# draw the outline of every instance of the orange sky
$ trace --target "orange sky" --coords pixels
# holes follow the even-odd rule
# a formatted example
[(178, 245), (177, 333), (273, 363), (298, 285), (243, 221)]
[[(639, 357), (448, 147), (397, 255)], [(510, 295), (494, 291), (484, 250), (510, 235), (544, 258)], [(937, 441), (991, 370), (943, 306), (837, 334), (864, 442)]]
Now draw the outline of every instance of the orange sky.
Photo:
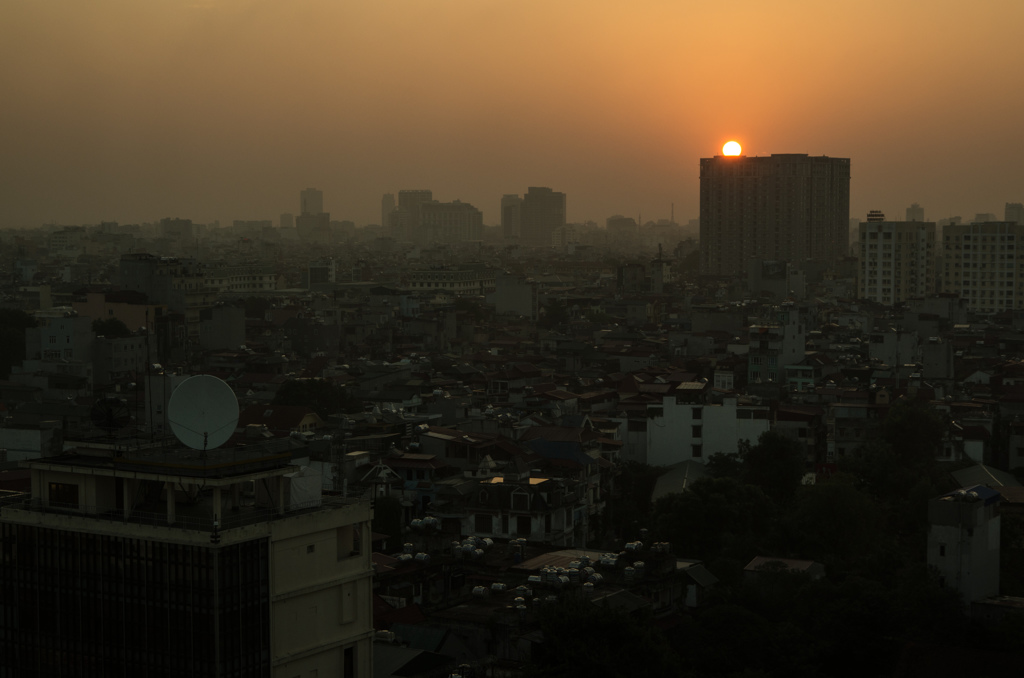
[(1001, 218), (1005, 202), (1024, 202), (1024, 56), (1019, 43), (1024, 4), (1018, 0), (787, 1), (585, 0), (3, 0), (0, 11), (0, 227), (116, 221), (130, 223), (177, 215), (197, 220), (276, 219), (281, 212), (296, 212), (301, 188), (320, 187), (333, 218), (378, 223), (381, 193), (429, 187), (437, 199), (471, 201), (495, 224), (501, 195), (543, 185), (566, 192), (570, 221), (597, 220), (619, 213), (667, 219), (672, 202), (679, 222), (697, 216), (698, 162), (735, 137), (749, 154), (799, 152), (852, 158), (851, 217), (875, 208), (900, 219), (910, 202), (921, 202), (929, 219), (991, 211)]

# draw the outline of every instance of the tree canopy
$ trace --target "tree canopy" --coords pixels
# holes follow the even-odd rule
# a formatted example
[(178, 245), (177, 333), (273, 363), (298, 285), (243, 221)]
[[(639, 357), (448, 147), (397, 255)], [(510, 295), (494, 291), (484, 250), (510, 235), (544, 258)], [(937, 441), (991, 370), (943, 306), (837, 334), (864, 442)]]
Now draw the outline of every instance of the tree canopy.
[(26, 343), (25, 330), (36, 326), (36, 320), (31, 314), (19, 309), (0, 309), (0, 378), (5, 379), (9, 377), (12, 366), (21, 364), (26, 357)]
[(124, 322), (117, 318), (107, 318), (105, 319), (97, 319), (93, 321), (91, 327), (95, 335), (111, 338), (121, 338), (131, 336), (131, 331)]

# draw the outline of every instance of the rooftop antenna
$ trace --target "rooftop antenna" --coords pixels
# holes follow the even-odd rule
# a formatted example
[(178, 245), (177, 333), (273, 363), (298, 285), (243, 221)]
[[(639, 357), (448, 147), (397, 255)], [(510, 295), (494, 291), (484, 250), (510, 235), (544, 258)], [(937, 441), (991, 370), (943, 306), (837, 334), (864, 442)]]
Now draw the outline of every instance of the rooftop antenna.
[(224, 381), (210, 375), (197, 375), (185, 380), (174, 389), (168, 405), (168, 420), (173, 433), (182, 444), (201, 453), (201, 458), (206, 459), (206, 450), (220, 447), (231, 437), (237, 425), (239, 413), (238, 401), (232, 390)]

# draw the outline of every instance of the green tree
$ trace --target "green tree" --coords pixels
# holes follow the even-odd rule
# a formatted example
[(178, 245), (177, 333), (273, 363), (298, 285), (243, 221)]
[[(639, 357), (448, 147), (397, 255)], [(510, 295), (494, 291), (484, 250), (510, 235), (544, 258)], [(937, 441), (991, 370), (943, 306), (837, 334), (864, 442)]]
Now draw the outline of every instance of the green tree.
[(647, 617), (636, 617), (600, 604), (595, 604), (580, 598), (565, 598), (557, 603), (539, 608), (538, 621), (544, 641), (534, 652), (525, 674), (534, 678), (573, 676), (587, 676), (591, 678), (632, 678), (639, 675), (658, 676), (680, 676), (679, 658)]
[(742, 560), (750, 558), (765, 546), (777, 512), (776, 506), (760, 488), (730, 478), (703, 478), (698, 480), (685, 492), (666, 495), (655, 502), (650, 523), (653, 540), (670, 542), (678, 554), (685, 557), (711, 561), (721, 556)]
[(252, 318), (261, 320), (265, 318), (265, 312), (272, 307), (272, 303), (270, 299), (263, 297), (248, 297), (243, 301), (246, 318)]
[(326, 419), (329, 415), (361, 408), (361, 402), (350, 398), (345, 388), (322, 379), (293, 379), (283, 383), (275, 395), (272, 405), (296, 405), (312, 408), (321, 418)]
[(26, 357), (26, 343), (25, 330), (37, 326), (35, 318), (31, 315), (19, 309), (0, 309), (0, 378), (7, 379), (10, 374), (12, 366), (19, 365)]
[(891, 406), (881, 428), (881, 437), (901, 459), (908, 463), (923, 466), (933, 465), (941, 448), (946, 427), (946, 423), (942, 416), (929, 404), (922, 401), (901, 399)]
[(884, 517), (877, 502), (866, 493), (847, 483), (827, 482), (801, 488), (788, 519), (783, 522), (782, 528), (791, 534), (790, 549), (804, 557), (828, 563), (847, 566), (881, 548), (887, 539)]
[(109, 338), (121, 338), (131, 336), (131, 331), (124, 322), (117, 318), (108, 318), (106, 319), (97, 319), (93, 321), (91, 327), (94, 334), (98, 336), (103, 336)]
[(744, 480), (761, 488), (776, 501), (787, 503), (791, 501), (800, 485), (806, 470), (806, 460), (802, 447), (799, 442), (773, 430), (761, 433), (755, 446), (745, 445), (741, 452)]

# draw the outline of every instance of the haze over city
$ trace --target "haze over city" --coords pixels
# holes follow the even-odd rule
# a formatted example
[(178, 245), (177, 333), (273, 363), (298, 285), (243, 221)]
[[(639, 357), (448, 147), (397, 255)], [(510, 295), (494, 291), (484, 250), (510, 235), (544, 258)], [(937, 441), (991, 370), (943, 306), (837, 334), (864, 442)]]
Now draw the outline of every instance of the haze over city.
[(676, 2), (505, 2), (473, 0), (342, 2), (311, 0), (284, 3), (242, 0), (150, 1), (11, 0), (0, 7), (0, 91), (4, 91), (0, 188), (0, 226), (151, 221), (173, 215), (199, 220), (268, 219), (297, 210), (295, 195), (304, 186), (320, 187), (331, 216), (361, 225), (380, 222), (380, 194), (406, 188), (429, 188), (440, 201), (459, 199), (480, 207), (486, 224), (497, 224), (500, 195), (545, 185), (567, 194), (568, 221), (598, 221), (619, 213), (651, 219), (697, 217), (699, 158), (719, 154), (724, 141), (738, 139), (746, 154), (799, 153), (852, 158), (851, 217), (877, 208), (897, 215), (913, 201), (925, 207), (929, 219), (1002, 211), (1004, 203), (1024, 197), (1018, 161), (1024, 144), (1017, 38), (1024, 21), (1024, 5), (1013, 0), (845, 3), (740, 1), (723, 4)]

